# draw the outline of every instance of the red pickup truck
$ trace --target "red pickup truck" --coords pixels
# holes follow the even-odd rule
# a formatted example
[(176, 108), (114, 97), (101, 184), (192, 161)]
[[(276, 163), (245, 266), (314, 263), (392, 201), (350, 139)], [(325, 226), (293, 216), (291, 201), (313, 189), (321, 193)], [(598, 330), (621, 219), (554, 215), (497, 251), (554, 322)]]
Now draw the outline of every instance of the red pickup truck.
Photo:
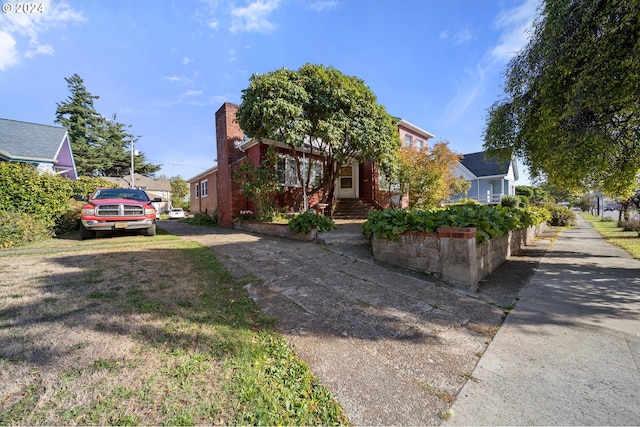
[(97, 190), (88, 198), (81, 198), (87, 203), (82, 207), (81, 216), (80, 235), (82, 240), (94, 238), (97, 231), (108, 232), (123, 230), (142, 230), (146, 236), (156, 236), (156, 210), (151, 202), (161, 202), (160, 198), (150, 199), (146, 192), (140, 189), (118, 188), (102, 188)]

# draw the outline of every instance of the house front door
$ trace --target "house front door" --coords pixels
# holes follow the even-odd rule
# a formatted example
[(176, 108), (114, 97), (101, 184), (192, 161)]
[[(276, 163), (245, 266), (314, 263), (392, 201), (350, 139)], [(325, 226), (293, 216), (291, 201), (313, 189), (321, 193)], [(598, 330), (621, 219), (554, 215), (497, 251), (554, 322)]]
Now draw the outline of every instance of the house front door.
[(358, 170), (358, 161), (354, 161), (350, 164), (344, 165), (340, 168), (336, 186), (336, 198), (357, 198), (359, 193), (358, 184), (359, 177)]

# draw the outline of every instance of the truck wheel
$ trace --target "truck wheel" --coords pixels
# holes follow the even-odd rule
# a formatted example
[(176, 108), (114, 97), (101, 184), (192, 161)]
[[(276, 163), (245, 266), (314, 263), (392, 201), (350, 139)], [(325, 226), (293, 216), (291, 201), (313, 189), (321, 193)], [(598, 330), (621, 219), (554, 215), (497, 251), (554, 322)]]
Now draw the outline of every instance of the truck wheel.
[(145, 236), (155, 236), (156, 234), (156, 224), (153, 224), (153, 225), (146, 229), (144, 233)]
[(80, 225), (80, 234), (81, 240), (84, 240), (91, 239), (95, 238), (96, 233), (93, 231), (86, 229), (81, 223)]

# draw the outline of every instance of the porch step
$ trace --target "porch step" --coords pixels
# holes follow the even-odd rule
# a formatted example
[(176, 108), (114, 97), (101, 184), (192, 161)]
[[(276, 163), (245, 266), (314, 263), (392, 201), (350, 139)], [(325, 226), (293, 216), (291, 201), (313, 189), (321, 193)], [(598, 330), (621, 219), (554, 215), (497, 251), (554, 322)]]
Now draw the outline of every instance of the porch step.
[(336, 208), (333, 215), (333, 219), (367, 219), (369, 212), (375, 209), (373, 205), (367, 200), (359, 198), (355, 198), (351, 199), (337, 199)]

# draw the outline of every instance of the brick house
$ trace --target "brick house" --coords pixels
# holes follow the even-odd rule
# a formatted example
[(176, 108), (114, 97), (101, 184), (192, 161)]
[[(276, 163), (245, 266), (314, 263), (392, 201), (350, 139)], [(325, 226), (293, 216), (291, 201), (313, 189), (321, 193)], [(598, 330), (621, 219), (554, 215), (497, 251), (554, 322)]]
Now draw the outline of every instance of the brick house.
[[(295, 174), (295, 161), (291, 156), (289, 148), (276, 141), (262, 139), (262, 143), (245, 136), (235, 119), (238, 106), (228, 102), (223, 104), (215, 114), (216, 127), (217, 165), (189, 179), (191, 214), (200, 213), (211, 214), (217, 209), (219, 226), (228, 228), (232, 227), (233, 219), (239, 215), (240, 211), (252, 209), (252, 204), (241, 192), (238, 185), (233, 179), (233, 167), (246, 158), (255, 165), (259, 164), (269, 145), (274, 146), (278, 154), (278, 169), (283, 192), (277, 196), (276, 203), (278, 207), (291, 209), (302, 191)], [(391, 196), (383, 175), (378, 170), (373, 162), (360, 162), (354, 159), (351, 164), (343, 165), (336, 180), (335, 196), (338, 206), (355, 202), (372, 207), (385, 207), (389, 205)], [(428, 148), (428, 140), (435, 136), (402, 119), (398, 119), (398, 128), (401, 139), (404, 145), (420, 148)], [(314, 157), (301, 148), (297, 154), (312, 170), (312, 179), (322, 173), (318, 163), (314, 162)], [(321, 190), (308, 200), (308, 205), (312, 207), (320, 201), (322, 195)]]

